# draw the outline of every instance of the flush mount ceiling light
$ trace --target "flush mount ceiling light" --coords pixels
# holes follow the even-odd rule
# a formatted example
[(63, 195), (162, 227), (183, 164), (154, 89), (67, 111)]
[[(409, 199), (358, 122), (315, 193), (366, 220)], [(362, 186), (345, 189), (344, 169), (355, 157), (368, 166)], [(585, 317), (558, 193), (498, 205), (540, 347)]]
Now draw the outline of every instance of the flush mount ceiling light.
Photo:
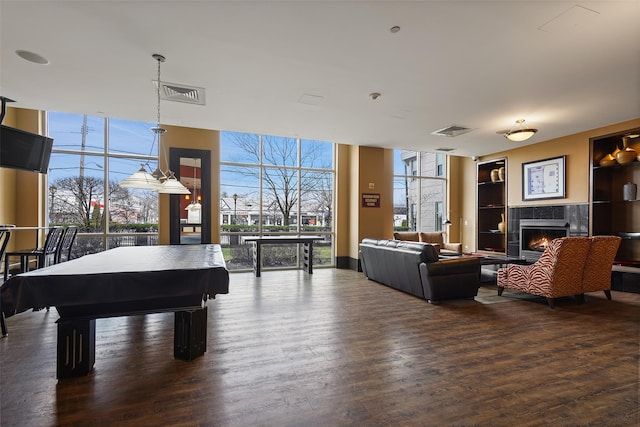
[(525, 125), (525, 119), (517, 119), (516, 122), (516, 126), (504, 134), (504, 137), (514, 142), (521, 142), (526, 140), (532, 137), (538, 130), (538, 129)]
[(374, 93), (369, 94), (369, 98), (374, 101), (379, 99), (381, 97), (381, 93), (376, 92), (372, 92)]

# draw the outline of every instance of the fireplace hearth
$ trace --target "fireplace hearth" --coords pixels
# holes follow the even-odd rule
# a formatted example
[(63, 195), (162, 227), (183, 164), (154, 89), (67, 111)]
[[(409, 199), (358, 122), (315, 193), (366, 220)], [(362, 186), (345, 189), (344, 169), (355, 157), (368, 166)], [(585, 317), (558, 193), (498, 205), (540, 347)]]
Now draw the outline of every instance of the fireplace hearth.
[(565, 220), (537, 219), (522, 219), (520, 222), (520, 251), (519, 255), (521, 259), (525, 259), (529, 262), (536, 262), (553, 239), (563, 237), (569, 236), (570, 224)]

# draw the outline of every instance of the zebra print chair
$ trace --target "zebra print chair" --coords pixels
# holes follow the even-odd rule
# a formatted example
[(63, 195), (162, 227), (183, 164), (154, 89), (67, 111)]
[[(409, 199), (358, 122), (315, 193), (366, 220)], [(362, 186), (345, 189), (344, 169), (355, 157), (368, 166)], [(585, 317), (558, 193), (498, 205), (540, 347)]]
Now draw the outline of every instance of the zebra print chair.
[(604, 291), (607, 299), (611, 300), (611, 269), (618, 249), (621, 242), (621, 237), (615, 236), (593, 236), (591, 239), (591, 244), (584, 270), (583, 277), (583, 293), (600, 291)]
[(553, 240), (545, 250), (537, 262), (530, 265), (522, 265), (510, 264), (505, 268), (498, 269), (497, 283), (498, 289), (498, 295), (502, 295), (504, 288), (512, 289), (546, 298), (550, 307), (554, 309), (554, 299), (559, 297), (583, 295), (583, 273), (592, 240), (588, 237), (564, 237)]

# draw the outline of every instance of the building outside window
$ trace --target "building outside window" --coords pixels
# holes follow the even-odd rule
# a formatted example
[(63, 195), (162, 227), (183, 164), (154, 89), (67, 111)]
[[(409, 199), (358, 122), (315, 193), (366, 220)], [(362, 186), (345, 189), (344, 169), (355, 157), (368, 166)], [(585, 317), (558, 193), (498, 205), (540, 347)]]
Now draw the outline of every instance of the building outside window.
[[(314, 245), (314, 266), (330, 266), (334, 264), (333, 246), (334, 178), (334, 143), (274, 136), (222, 131), (221, 136), (221, 156), (220, 209), (221, 239), (228, 269), (252, 269), (251, 246), (244, 244), (243, 237), (266, 235), (321, 235), (326, 239)], [(263, 248), (263, 267), (284, 268), (298, 267), (302, 261), (300, 249), (290, 245), (284, 246), (268, 245)]]
[(80, 228), (73, 250), (75, 257), (120, 246), (145, 245), (157, 245), (158, 195), (154, 191), (120, 187), (119, 183), (145, 164), (152, 171), (157, 165), (157, 142), (151, 129), (155, 124), (83, 115), (49, 112), (47, 123), (48, 129), (47, 134), (54, 139), (54, 143), (48, 171), (48, 209), (50, 225), (74, 225)]
[(446, 196), (446, 155), (439, 153), (419, 152), (404, 150), (394, 150), (394, 231), (420, 231), (424, 232), (443, 231), (443, 226)]

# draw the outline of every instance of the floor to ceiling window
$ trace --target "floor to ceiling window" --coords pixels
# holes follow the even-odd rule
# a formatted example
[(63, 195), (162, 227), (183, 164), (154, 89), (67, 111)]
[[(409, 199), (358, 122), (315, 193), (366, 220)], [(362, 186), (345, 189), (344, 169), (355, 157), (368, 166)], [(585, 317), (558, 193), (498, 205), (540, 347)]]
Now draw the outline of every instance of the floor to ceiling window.
[(76, 256), (125, 245), (148, 245), (157, 243), (158, 195), (154, 191), (120, 187), (119, 183), (138, 169), (143, 163), (149, 170), (155, 170), (157, 163), (157, 147), (151, 127), (155, 124), (83, 115), (48, 112), (48, 134), (54, 141), (48, 176), (48, 209), (50, 225), (77, 225), (80, 230), (73, 250)]
[[(322, 235), (324, 240), (314, 245), (314, 266), (333, 265), (333, 231), (334, 143), (255, 134), (228, 132), (221, 132), (220, 212), (221, 240), (229, 269), (250, 269), (252, 265), (251, 246), (243, 243), (243, 236), (280, 234), (301, 235)], [(268, 245), (263, 252), (263, 267), (286, 268), (299, 266), (301, 258), (300, 247)]]
[(443, 231), (443, 223), (446, 219), (446, 155), (440, 153), (420, 152), (401, 150), (394, 150), (394, 231), (420, 231), (424, 232)]

